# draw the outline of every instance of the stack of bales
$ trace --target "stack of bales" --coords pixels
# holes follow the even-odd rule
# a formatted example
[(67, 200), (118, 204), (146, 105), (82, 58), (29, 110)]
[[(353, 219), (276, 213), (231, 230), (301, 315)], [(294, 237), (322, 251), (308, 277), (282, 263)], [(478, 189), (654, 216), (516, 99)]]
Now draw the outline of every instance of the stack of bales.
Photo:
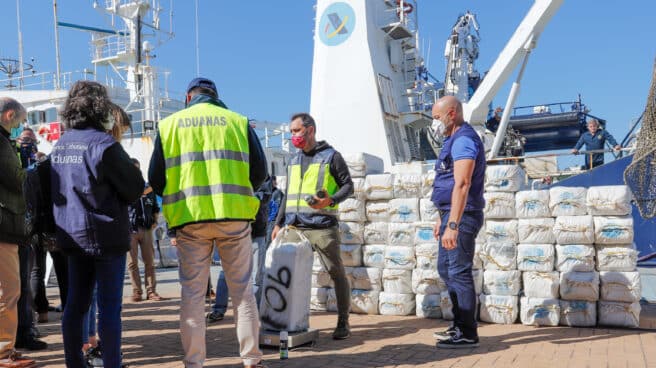
[(511, 165), (488, 166), (486, 171), (485, 190), (486, 207), (484, 211), (486, 219), (484, 233), (484, 242), (480, 247), (477, 253), (483, 267), (483, 293), (479, 296), (480, 306), (480, 319), (485, 322), (509, 324), (516, 320), (518, 313), (518, 298), (521, 288), (521, 273), (518, 269), (518, 222), (515, 215), (515, 193), (521, 189), (524, 181), (524, 172), (519, 166)]
[(638, 328), (639, 324), (641, 286), (639, 274), (636, 269), (637, 261), (637, 252), (633, 243), (633, 222), (631, 214), (631, 195), (627, 186), (600, 186), (588, 188), (586, 203), (589, 213), (593, 218), (596, 255), (596, 267), (599, 272), (600, 286), (600, 299), (598, 303), (598, 322), (601, 325)]

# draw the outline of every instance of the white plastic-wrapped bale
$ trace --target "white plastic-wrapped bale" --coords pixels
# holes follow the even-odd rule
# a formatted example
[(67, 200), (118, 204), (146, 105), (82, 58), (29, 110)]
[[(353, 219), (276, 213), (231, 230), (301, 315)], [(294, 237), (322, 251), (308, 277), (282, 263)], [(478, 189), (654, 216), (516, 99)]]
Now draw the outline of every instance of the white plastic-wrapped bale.
[(558, 244), (564, 245), (569, 244), (594, 244), (594, 225), (592, 216), (586, 215), (581, 216), (559, 216), (556, 218), (553, 230)]
[(558, 326), (560, 318), (560, 305), (558, 299), (533, 298), (527, 297), (522, 297), (520, 300), (520, 319), (523, 325), (546, 326)]
[(481, 256), (482, 251), (483, 253), (483, 248), (485, 244), (484, 242), (482, 243), (476, 242), (475, 245), (475, 250), (473, 258), (473, 263), (472, 268), (475, 269), (483, 269), (483, 262)]
[(394, 179), (393, 175), (389, 174), (379, 174), (375, 175), (367, 175), (365, 182), (365, 189), (367, 200), (388, 200), (393, 198)]
[(588, 188), (586, 199), (586, 206), (587, 204), (589, 214), (593, 215), (612, 216), (620, 216), (629, 215), (632, 209), (631, 202), (632, 196), (629, 187), (624, 185), (618, 185), (614, 186), (596, 186)]
[(399, 269), (410, 270), (414, 268), (416, 263), (414, 252), (414, 247), (400, 246), (387, 246), (385, 249), (385, 262), (384, 267), (391, 269)]
[(580, 301), (560, 300), (560, 324), (563, 325), (573, 327), (592, 327), (596, 325), (597, 321), (597, 309), (596, 302)]
[(374, 315), (378, 314), (379, 298), (380, 291), (376, 290), (365, 290), (353, 289), (351, 292), (351, 312), (355, 313), (364, 314)]
[(363, 266), (368, 267), (383, 268), (385, 264), (385, 252), (386, 244), (372, 244), (370, 245), (366, 245), (362, 247), (363, 257)]
[(555, 220), (552, 218), (533, 218), (529, 219), (518, 219), (518, 237), (519, 243), (530, 244), (552, 244), (556, 242), (556, 237), (553, 231)]
[(372, 222), (366, 224), (364, 228), (364, 244), (388, 244), (388, 235), (389, 227), (388, 223), (384, 222)]
[(529, 191), (521, 191), (516, 193), (515, 200), (515, 213), (518, 218), (536, 218), (551, 217), (551, 211), (549, 205), (549, 190), (531, 190)]
[(415, 311), (415, 294), (401, 294), (385, 292), (381, 292), (379, 295), (379, 311), (381, 315), (388, 315), (403, 316), (413, 314)]
[(620, 217), (616, 216), (593, 216), (594, 226), (594, 239), (595, 244), (632, 244), (634, 239), (633, 222), (633, 216), (624, 216)]
[(416, 294), (438, 294), (446, 290), (446, 286), (443, 280), (441, 280), (438, 274), (437, 270), (429, 270), (413, 269), (412, 272), (412, 291)]
[(490, 165), (486, 167), (485, 182), (485, 191), (491, 192), (492, 191), (515, 192), (521, 190), (524, 185), (525, 179), (525, 171), (518, 165)]
[(389, 222), (390, 213), (389, 212), (389, 201), (368, 201), (365, 205), (366, 217), (369, 222), (374, 222), (385, 223)]
[(390, 269), (383, 269), (382, 274), (382, 282), (383, 290), (387, 292), (394, 293), (403, 294), (412, 293), (412, 270)]
[(340, 237), (342, 244), (364, 244), (364, 224), (356, 222), (340, 222), (339, 227)]
[(399, 223), (412, 223), (416, 222), (420, 220), (419, 205), (419, 200), (416, 198), (398, 198), (390, 200), (389, 204), (390, 222), (392, 223), (396, 222)]
[(548, 272), (554, 270), (555, 250), (553, 244), (520, 244), (517, 248), (517, 269), (521, 271), (525, 271)]
[(442, 318), (446, 320), (452, 320), (454, 319), (453, 308), (453, 304), (449, 294), (448, 291), (443, 291), (445, 292), (440, 293), (440, 307), (442, 314)]
[(360, 152), (356, 153), (343, 153), (342, 155), (349, 169), (351, 176), (355, 178), (361, 178), (371, 174), (381, 174), (384, 170), (384, 163), (382, 159), (376, 156), (365, 153)]
[(353, 198), (348, 198), (339, 204), (339, 220), (345, 222), (366, 222), (365, 201)]
[(571, 244), (573, 245), (556, 245), (556, 269), (561, 272), (570, 272), (572, 271), (587, 272), (594, 270), (594, 264), (595, 248), (590, 245), (579, 244), (579, 245)]
[(480, 295), (482, 293), (483, 289), (484, 275), (484, 271), (479, 269), (473, 269), (472, 272), (472, 276), (474, 283), (475, 291), (476, 295)]
[(639, 302), (629, 303), (606, 301), (600, 301), (598, 304), (599, 312), (598, 310), (599, 325), (610, 326), (633, 328), (639, 328), (639, 319), (641, 307)]
[(352, 196), (354, 198), (361, 200), (366, 200), (365, 183), (365, 179), (363, 178), (359, 178), (353, 177), (355, 178), (352, 178), (354, 188), (354, 192)]
[(402, 246), (411, 247), (414, 245), (415, 229), (414, 225), (409, 223), (389, 223), (388, 228), (388, 237), (389, 245), (396, 246)]
[(600, 271), (600, 299), (604, 301), (610, 301), (631, 303), (639, 301), (641, 296), (641, 283), (640, 274), (637, 272), (626, 272)]
[(525, 296), (535, 298), (540, 298), (555, 299), (559, 298), (559, 290), (560, 282), (559, 273), (555, 271), (550, 272), (522, 272), (523, 286), (523, 291)]
[(512, 243), (488, 242), (483, 245), (479, 256), (482, 261), (485, 270), (503, 270), (508, 271), (517, 269), (517, 247)]
[(558, 216), (570, 216), (587, 215), (587, 210), (586, 201), (587, 189), (584, 187), (554, 187), (549, 189), (549, 204), (551, 211), (551, 216), (557, 217)]
[(314, 288), (330, 288), (334, 287), (334, 283), (331, 278), (329, 273), (323, 269), (321, 270), (313, 270), (311, 277), (311, 286)]
[(427, 295), (421, 294), (416, 294), (416, 317), (436, 319), (442, 318), (440, 294), (431, 294)]
[(327, 294), (326, 307), (326, 311), (331, 312), (336, 312), (338, 311), (337, 307), (336, 292), (334, 288), (330, 288), (332, 289), (328, 289)]
[(517, 320), (518, 312), (518, 296), (496, 295), (490, 295), (482, 294), (479, 296), (480, 304), (480, 319), (485, 322), (499, 324), (512, 324)]
[(595, 301), (599, 300), (599, 273), (595, 271), (590, 272), (563, 272), (560, 276), (560, 294), (562, 299), (569, 300), (576, 300)]
[(517, 220), (505, 220), (497, 221), (489, 220), (485, 222), (485, 242), (497, 242), (518, 243), (518, 233)]
[(431, 200), (426, 198), (421, 198), (419, 202), (420, 209), (420, 213), (421, 221), (430, 222), (435, 222), (439, 217), (439, 212)]
[(403, 174), (401, 175), (395, 175), (394, 180), (394, 198), (414, 198), (421, 197), (422, 178), (422, 174)]
[(320, 271), (324, 270), (325, 272), (325, 269), (321, 261), (320, 257), (318, 253), (314, 252), (313, 257), (313, 263), (312, 270), (315, 271)]
[(313, 264), (313, 249), (308, 239), (300, 233), (285, 227), (267, 249), (263, 270), (262, 298), (259, 306), (262, 328), (271, 330), (304, 331), (309, 327), (310, 292), (312, 281), (311, 277)]
[(515, 217), (515, 194), (507, 192), (484, 192), (485, 203), (484, 214), (486, 219), (511, 219)]
[(636, 270), (637, 264), (638, 252), (635, 248), (634, 244), (629, 245), (616, 245), (596, 246), (597, 256), (596, 258), (598, 271), (619, 271), (628, 272)]
[(314, 286), (311, 290), (310, 309), (317, 311), (326, 311), (327, 296), (328, 288), (314, 288)]
[(277, 188), (281, 190), (284, 194), (286, 192), (287, 186), (287, 176), (283, 175), (282, 176), (278, 175), (280, 176), (276, 176), (277, 184)]
[(484, 270), (484, 277), (483, 292), (488, 295), (505, 295), (503, 296), (519, 295), (521, 288), (521, 271), (510, 271), (488, 270)]
[(439, 249), (439, 245), (436, 243), (425, 243), (423, 244), (419, 244), (415, 246), (416, 268), (420, 269), (429, 270), (437, 270), (437, 260)]
[(437, 244), (437, 240), (435, 239), (433, 231), (434, 227), (434, 222), (416, 222), (415, 225), (415, 230), (414, 243), (415, 245), (428, 243), (432, 243)]
[(349, 279), (352, 289), (371, 290), (382, 290), (382, 268), (364, 267), (355, 267), (351, 270)]
[(362, 265), (362, 246), (358, 244), (341, 244), (340, 249), (340, 255), (344, 266), (354, 267), (358, 267)]
[(433, 187), (435, 175), (435, 171), (433, 170), (429, 170), (428, 172), (422, 175), (422, 194), (421, 196), (425, 198), (430, 198), (432, 194)]

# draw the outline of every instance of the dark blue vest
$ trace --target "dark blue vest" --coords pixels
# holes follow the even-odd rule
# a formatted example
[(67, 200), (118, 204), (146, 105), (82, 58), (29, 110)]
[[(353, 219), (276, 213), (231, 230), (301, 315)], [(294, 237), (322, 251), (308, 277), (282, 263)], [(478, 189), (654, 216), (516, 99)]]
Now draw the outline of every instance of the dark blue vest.
[[(323, 214), (313, 214), (292, 212), (290, 209), (286, 209), (285, 216), (285, 225), (293, 225), (301, 228), (320, 229), (329, 228), (337, 225), (339, 220), (334, 216)], [(316, 152), (310, 163), (317, 163), (330, 164), (336, 151), (331, 147)], [(289, 164), (290, 169), (292, 165), (303, 165), (303, 158), (306, 154), (301, 150), (299, 150), (298, 154), (293, 157)], [(301, 170), (301, 179), (306, 171)], [(288, 198), (287, 193), (284, 198)], [(289, 174), (288, 176), (288, 185), (289, 183)]]
[(478, 154), (475, 160), (475, 165), (471, 180), (471, 186), (466, 201), (465, 211), (470, 211), (483, 210), (485, 206), (485, 201), (483, 196), (484, 188), (484, 181), (486, 164), (484, 148), (482, 141), (474, 129), (467, 123), (463, 123), (460, 129), (457, 130), (445, 143), (436, 162), (435, 167), (436, 174), (433, 186), (432, 201), (439, 210), (450, 210), (452, 195), (454, 184), (454, 162), (451, 153), (451, 148), (454, 141), (459, 137), (465, 136), (471, 138), (475, 143), (478, 150)]
[(77, 130), (72, 128), (65, 133), (53, 148), (51, 155), (52, 175), (51, 175), (53, 211), (57, 228), (57, 242), (64, 252), (70, 254), (83, 254), (96, 256), (125, 254), (130, 248), (128, 207), (118, 196), (116, 191), (104, 177), (100, 164), (105, 150), (117, 142), (109, 134), (93, 129)]

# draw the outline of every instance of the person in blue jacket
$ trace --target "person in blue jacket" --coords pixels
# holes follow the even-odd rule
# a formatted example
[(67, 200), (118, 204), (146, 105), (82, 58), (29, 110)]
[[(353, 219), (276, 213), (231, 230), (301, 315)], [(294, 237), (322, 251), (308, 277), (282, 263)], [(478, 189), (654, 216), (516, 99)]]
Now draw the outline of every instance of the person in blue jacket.
[[(571, 153), (578, 154), (581, 147), (585, 145), (587, 151), (596, 150), (603, 150), (607, 141), (612, 145), (615, 150), (619, 150), (621, 147), (612, 135), (605, 130), (600, 128), (600, 124), (598, 120), (592, 118), (587, 124), (588, 132), (583, 133), (580, 137)], [(585, 155), (585, 167), (582, 169), (590, 169), (602, 165), (604, 162), (604, 153), (595, 153)]]

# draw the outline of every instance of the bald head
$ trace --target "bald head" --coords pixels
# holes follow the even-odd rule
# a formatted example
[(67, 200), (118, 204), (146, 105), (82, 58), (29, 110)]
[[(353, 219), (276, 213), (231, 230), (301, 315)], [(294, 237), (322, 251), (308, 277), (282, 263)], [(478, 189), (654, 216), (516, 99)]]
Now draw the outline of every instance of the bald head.
[(439, 120), (445, 125), (445, 135), (450, 136), (464, 121), (462, 104), (455, 96), (444, 96), (435, 103), (432, 110), (433, 119)]

